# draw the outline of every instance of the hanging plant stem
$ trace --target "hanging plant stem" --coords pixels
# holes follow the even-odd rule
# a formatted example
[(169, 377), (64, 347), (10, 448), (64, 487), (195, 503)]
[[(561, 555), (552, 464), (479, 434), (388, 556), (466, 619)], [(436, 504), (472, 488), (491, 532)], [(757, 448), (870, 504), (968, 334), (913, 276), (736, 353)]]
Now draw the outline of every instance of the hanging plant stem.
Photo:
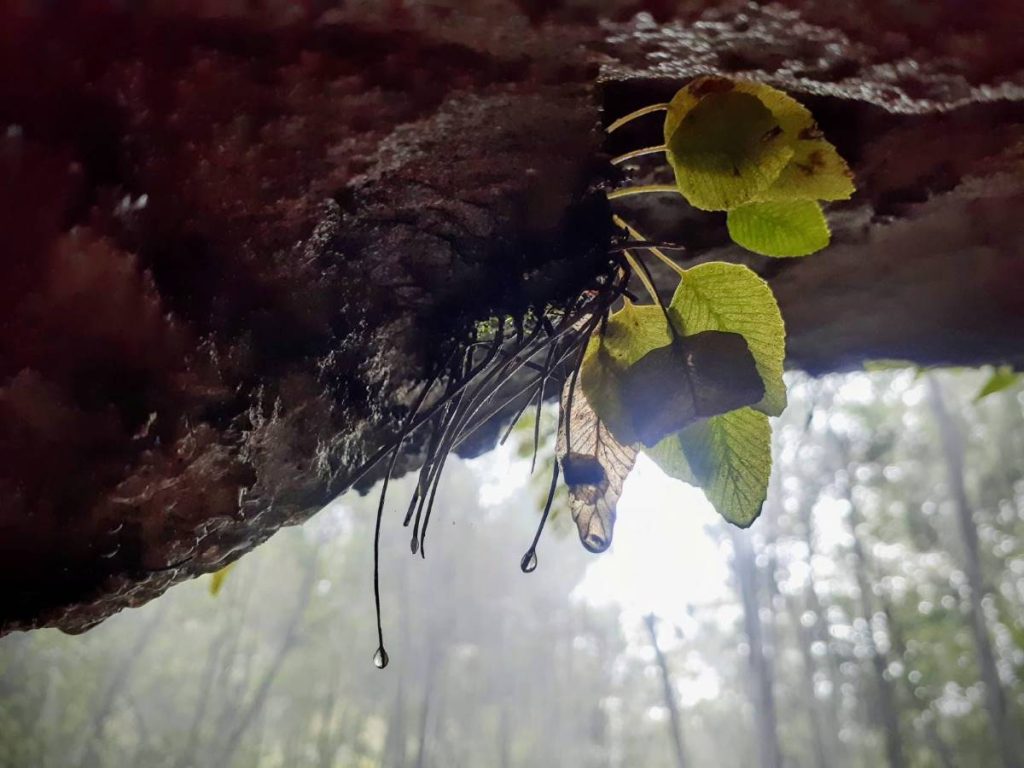
[(607, 200), (613, 200), (630, 196), (646, 194), (670, 194), (680, 195), (678, 187), (674, 185), (662, 184), (660, 185), (642, 185), (630, 187), (625, 187), (612, 190), (607, 193)]
[(669, 103), (658, 103), (641, 108), (618, 119), (611, 123), (606, 129), (606, 133), (612, 133), (630, 122), (640, 117), (650, 114), (660, 112), (667, 111), (669, 107)]
[(665, 144), (633, 150), (610, 159), (610, 163), (614, 165), (618, 165), (636, 158), (653, 154), (662, 153), (668, 150)]

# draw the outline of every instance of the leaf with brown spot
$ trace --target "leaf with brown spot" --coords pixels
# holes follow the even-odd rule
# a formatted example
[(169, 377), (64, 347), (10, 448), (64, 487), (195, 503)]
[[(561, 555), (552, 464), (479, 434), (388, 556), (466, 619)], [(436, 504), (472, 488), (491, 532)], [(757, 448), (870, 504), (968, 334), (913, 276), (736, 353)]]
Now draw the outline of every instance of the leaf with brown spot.
[[(695, 99), (684, 90), (689, 98), (672, 100), (666, 120), (667, 158), (674, 172), (679, 191), (691, 205), (704, 210), (727, 210), (755, 199), (775, 182), (793, 154), (773, 113), (753, 95), (734, 90), (712, 93)], [(677, 116), (671, 135), (667, 130)]]
[[(714, 77), (699, 77), (677, 92), (668, 107), (663, 130), (666, 145), (670, 148), (669, 159), (680, 180), (680, 191), (690, 200), (697, 182), (695, 206), (710, 209), (717, 207), (728, 209), (748, 202), (807, 200), (842, 200), (850, 198), (855, 189), (850, 168), (831, 143), (827, 141), (808, 109), (786, 93), (762, 83)], [(757, 151), (748, 139), (745, 145), (741, 126), (733, 126), (731, 134), (719, 126), (710, 131), (717, 142), (728, 144), (734, 154), (749, 162), (717, 169), (718, 180), (712, 180), (707, 168), (692, 169), (684, 154), (672, 152), (673, 142), (694, 144), (694, 135), (676, 135), (684, 122), (703, 102), (721, 98), (724, 94), (737, 105), (741, 95), (755, 98), (771, 115), (775, 124), (763, 133), (764, 146)], [(739, 119), (753, 129), (761, 124), (752, 111), (745, 115), (737, 108), (729, 119)], [(788, 158), (781, 169), (777, 168), (778, 155), (783, 151)], [(735, 181), (737, 169), (744, 177), (742, 186)], [(707, 153), (702, 153), (696, 158), (704, 163)], [(726, 174), (734, 180), (721, 180)]]

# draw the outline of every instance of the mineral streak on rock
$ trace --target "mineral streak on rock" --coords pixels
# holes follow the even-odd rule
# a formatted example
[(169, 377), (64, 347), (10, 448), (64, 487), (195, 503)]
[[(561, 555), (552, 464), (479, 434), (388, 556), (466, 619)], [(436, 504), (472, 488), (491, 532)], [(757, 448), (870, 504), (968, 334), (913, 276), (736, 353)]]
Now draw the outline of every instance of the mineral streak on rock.
[[(353, 471), (390, 440), (432, 361), (452, 335), (493, 314), (568, 300), (603, 266), (610, 221), (602, 192), (609, 172), (605, 154), (657, 142), (657, 120), (631, 127), (604, 147), (599, 123), (666, 96), (695, 74), (718, 73), (760, 78), (805, 100), (857, 172), (859, 193), (833, 208), (834, 246), (806, 262), (749, 260), (772, 280), (789, 326), (791, 363), (817, 372), (852, 367), (869, 357), (902, 357), (928, 362), (1022, 361), (1024, 321), (1021, 147), (1024, 143), (1019, 15), (1005, 2), (978, 3), (950, 35), (951, 12), (926, 3), (905, 19), (890, 8), (849, 18), (828, 2), (790, 3), (792, 9), (638, 3), (479, 2), (350, 4), (270, 2), (257, 12), (217, 15), (202, 4), (161, 1), (133, 13), (102, 3), (6, 6), (0, 13), (0, 228), (4, 234), (0, 313), (0, 631), (48, 625), (79, 632), (120, 609), (149, 601), (175, 582), (218, 568), (286, 525), (302, 521), (350, 483)], [(689, 259), (746, 258), (727, 246), (721, 221), (681, 211), (677, 201), (648, 199), (630, 214), (652, 232), (690, 244)]]

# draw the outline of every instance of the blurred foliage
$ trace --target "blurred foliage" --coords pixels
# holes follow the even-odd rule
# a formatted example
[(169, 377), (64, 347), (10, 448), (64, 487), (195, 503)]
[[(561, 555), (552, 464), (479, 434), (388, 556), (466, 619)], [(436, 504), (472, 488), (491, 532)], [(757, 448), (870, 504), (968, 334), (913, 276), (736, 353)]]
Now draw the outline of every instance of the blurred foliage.
[[(533, 436), (533, 410), (513, 432), (514, 449), (473, 464), (453, 461), (442, 482), (431, 550), (425, 561), (409, 556), (398, 505), (388, 509), (382, 543), (382, 593), (389, 668), (375, 670), (371, 546), (375, 495), (343, 498), (301, 529), (287, 529), (239, 563), (213, 599), (208, 578), (175, 587), (164, 597), (74, 638), (48, 629), (0, 639), (0, 766), (11, 768), (272, 768), (487, 766), (677, 767), (655, 653), (635, 611), (585, 602), (576, 590), (596, 558), (581, 552), (564, 512), (541, 540), (537, 572), (521, 575), (518, 562), (537, 525), (537, 498), (546, 490), (556, 415), (542, 411), (540, 456), (534, 479), (523, 487)], [(709, 524), (717, 557), (731, 562), (737, 583), (682, 611), (675, 624), (661, 617), (658, 635), (671, 675), (688, 765), (733, 767), (765, 764), (765, 739), (774, 739), (785, 766), (886, 766), (888, 730), (895, 733), (903, 766), (998, 766), (1004, 757), (993, 734), (970, 614), (967, 553), (925, 381), (910, 370), (790, 381), (790, 407), (775, 425), (773, 474), (764, 514), (747, 532)], [(935, 374), (963, 440), (963, 476), (978, 540), (979, 565), (985, 579), (984, 621), (1013, 728), (1022, 731), (1024, 635), (1024, 394), (1016, 383), (974, 404), (985, 373)], [(777, 716), (769, 733), (760, 729), (753, 680), (763, 671)], [(884, 722), (881, 696), (890, 697), (895, 721)], [(408, 498), (412, 478), (404, 478), (394, 499)], [(759, 640), (750, 639), (754, 611)]]

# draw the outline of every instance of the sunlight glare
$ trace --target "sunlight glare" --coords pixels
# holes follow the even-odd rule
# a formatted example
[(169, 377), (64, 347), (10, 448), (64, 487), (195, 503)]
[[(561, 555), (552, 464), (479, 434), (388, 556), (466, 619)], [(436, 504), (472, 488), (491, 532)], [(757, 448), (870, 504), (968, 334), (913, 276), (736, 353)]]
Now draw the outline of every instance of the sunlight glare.
[(594, 561), (576, 592), (577, 596), (595, 605), (614, 603), (622, 606), (624, 623), (636, 623), (643, 615), (653, 612), (662, 620), (684, 629), (694, 621), (689, 614), (689, 608), (724, 600), (730, 591), (729, 573), (725, 557), (708, 532), (708, 527), (721, 525), (721, 519), (698, 489), (668, 477), (646, 456), (641, 455), (627, 481), (618, 509), (614, 540), (611, 549)]

